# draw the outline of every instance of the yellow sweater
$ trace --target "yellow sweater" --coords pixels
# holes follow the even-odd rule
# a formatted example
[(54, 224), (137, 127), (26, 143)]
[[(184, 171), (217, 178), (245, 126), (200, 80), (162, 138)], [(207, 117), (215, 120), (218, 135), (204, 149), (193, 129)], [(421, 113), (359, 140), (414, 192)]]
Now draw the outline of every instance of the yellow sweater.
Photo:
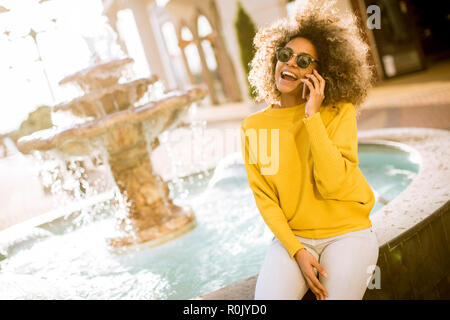
[(241, 146), (250, 188), (252, 189), (256, 204), (266, 224), (280, 241), (293, 259), (296, 252), (304, 247), (295, 236), (310, 238), (325, 238), (363, 229), (371, 226), (369, 215), (375, 201), (375, 196), (359, 167), (356, 115), (353, 103), (343, 102), (336, 105), (322, 106), (318, 112), (308, 118), (305, 117), (305, 103), (294, 107), (284, 108), (275, 108), (271, 105), (246, 117), (241, 124)]

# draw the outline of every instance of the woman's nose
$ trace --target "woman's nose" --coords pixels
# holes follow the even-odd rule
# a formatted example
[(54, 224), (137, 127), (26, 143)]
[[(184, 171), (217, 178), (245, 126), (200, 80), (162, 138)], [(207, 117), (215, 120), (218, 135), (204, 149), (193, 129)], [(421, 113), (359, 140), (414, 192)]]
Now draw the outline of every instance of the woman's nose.
[(297, 67), (296, 58), (295, 54), (294, 56), (293, 54), (292, 56), (287, 62), (288, 65), (290, 66)]

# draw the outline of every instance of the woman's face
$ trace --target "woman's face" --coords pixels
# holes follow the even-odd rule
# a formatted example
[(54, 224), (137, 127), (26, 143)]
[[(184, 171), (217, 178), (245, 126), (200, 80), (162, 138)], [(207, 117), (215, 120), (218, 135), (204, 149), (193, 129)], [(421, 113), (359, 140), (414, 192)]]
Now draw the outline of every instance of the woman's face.
[[(293, 55), (289, 61), (283, 62), (277, 61), (275, 69), (275, 81), (277, 89), (283, 94), (299, 94), (300, 96), (304, 85), (300, 79), (306, 79), (305, 74), (311, 74), (313, 70), (317, 67), (317, 63), (313, 62), (305, 69), (299, 67), (296, 62), (296, 56)], [(284, 46), (291, 48), (294, 54), (306, 53), (318, 61), (317, 53), (313, 44), (308, 39), (300, 37), (295, 37)], [(289, 77), (284, 76), (283, 72), (289, 72), (295, 75), (297, 79), (293, 79)]]

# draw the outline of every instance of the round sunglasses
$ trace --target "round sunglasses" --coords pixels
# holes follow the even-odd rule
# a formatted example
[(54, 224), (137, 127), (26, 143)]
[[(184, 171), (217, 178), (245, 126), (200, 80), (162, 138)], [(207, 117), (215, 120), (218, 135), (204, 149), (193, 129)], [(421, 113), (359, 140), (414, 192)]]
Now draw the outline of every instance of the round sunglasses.
[(291, 56), (296, 56), (296, 62), (299, 67), (305, 69), (309, 67), (312, 62), (316, 62), (318, 63), (319, 61), (313, 58), (309, 55), (305, 53), (295, 54), (294, 53), (289, 47), (285, 47), (281, 48), (278, 48), (276, 52), (276, 57), (278, 61), (283, 62), (287, 62), (293, 57)]

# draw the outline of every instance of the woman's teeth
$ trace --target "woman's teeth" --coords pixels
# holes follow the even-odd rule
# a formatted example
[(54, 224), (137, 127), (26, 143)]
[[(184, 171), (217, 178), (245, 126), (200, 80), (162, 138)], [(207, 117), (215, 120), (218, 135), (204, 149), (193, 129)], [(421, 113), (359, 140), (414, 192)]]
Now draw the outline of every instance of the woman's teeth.
[(295, 75), (289, 72), (285, 71), (284, 70), (281, 74), (282, 78), (286, 80), (289, 80), (294, 81), (298, 79)]

